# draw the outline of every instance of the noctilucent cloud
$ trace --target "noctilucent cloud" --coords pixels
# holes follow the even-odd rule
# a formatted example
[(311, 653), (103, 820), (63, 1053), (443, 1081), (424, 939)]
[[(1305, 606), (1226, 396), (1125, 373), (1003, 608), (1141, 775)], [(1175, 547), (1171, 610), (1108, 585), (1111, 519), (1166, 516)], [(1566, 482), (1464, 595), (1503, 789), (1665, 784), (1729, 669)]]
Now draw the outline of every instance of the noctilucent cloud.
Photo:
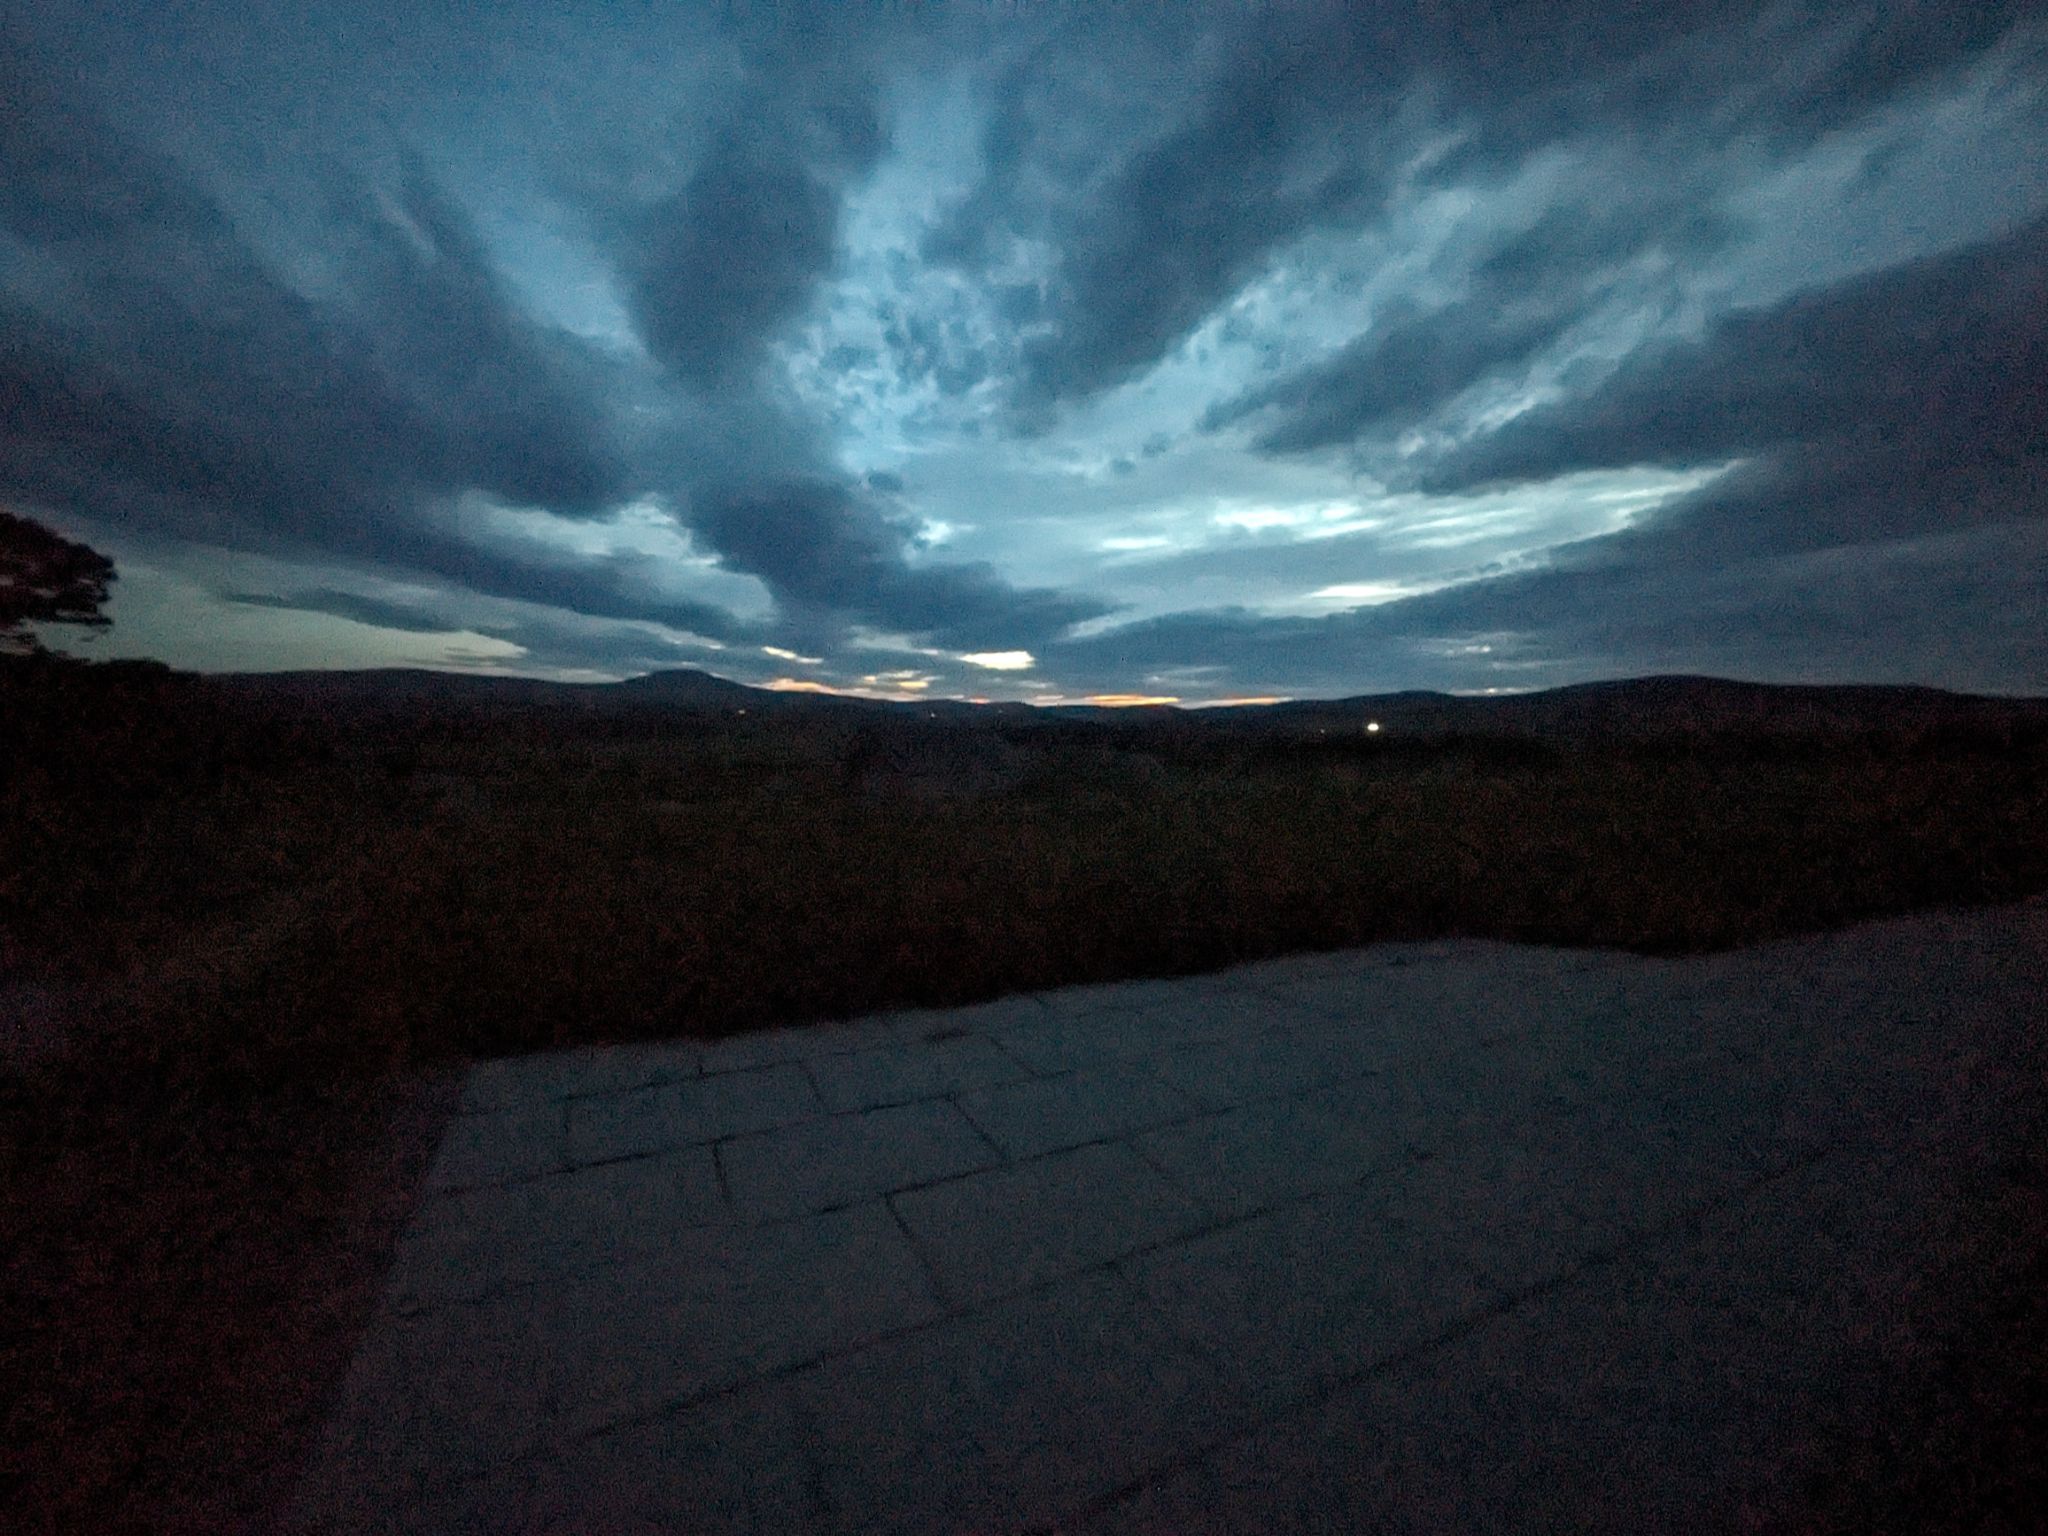
[(1651, 671), (2037, 692), (2048, 686), (2048, 20), (2035, 4), (1711, 3), (1563, 0), (1185, 6), (470, 4), (446, 0), (5, 0), (0, 36), (0, 498), (116, 556), (115, 631), (89, 648), (215, 669), (412, 664), (596, 679), (692, 665), (745, 681), (909, 697), (1232, 699), (1430, 688), (1507, 690)]

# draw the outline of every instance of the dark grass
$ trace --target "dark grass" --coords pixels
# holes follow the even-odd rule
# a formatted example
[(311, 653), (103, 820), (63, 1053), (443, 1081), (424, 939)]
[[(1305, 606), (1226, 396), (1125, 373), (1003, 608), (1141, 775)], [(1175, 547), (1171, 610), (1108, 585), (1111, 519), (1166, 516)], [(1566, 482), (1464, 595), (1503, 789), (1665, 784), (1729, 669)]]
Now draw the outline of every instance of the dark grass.
[[(285, 1429), (266, 1440), (225, 1382), (263, 1378), (279, 1324), (319, 1301), (307, 1265), (366, 1252), (358, 1191), (418, 1073), (474, 1056), (602, 1040), (702, 1034), (1113, 978), (1199, 971), (1292, 951), (1447, 934), (1676, 953), (1746, 943), (1930, 905), (2002, 901), (2048, 889), (2048, 739), (2037, 726), (1664, 739), (1347, 741), (1158, 725), (961, 726), (832, 713), (583, 716), (560, 710), (293, 710), (157, 669), (34, 664), (0, 673), (0, 964), (69, 997), (74, 1049), (0, 1076), (8, 1255), (8, 1379), (31, 1381), (8, 1426), (14, 1506), (65, 1527), (163, 1524), (167, 1508), (218, 1525), (223, 1498), (251, 1509), (290, 1447)], [(222, 1454), (243, 1466), (239, 1490), (203, 1497)], [(318, 1412), (310, 1387), (294, 1398), (299, 1421)]]

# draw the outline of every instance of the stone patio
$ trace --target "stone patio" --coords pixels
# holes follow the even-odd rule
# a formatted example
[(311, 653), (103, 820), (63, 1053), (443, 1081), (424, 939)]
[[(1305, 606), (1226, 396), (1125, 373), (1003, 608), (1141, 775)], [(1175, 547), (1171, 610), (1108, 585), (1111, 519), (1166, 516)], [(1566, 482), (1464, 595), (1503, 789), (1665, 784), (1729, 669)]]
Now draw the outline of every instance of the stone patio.
[(1807, 1496), (1843, 1444), (1907, 1402), (1951, 1335), (2037, 1255), (2046, 1231), (2048, 904), (1898, 920), (1732, 954), (1672, 961), (1469, 942), (1399, 945), (696, 1044), (558, 1053), (476, 1067), (294, 1508), (294, 1530), (518, 1532), (1588, 1530), (1731, 1529)]

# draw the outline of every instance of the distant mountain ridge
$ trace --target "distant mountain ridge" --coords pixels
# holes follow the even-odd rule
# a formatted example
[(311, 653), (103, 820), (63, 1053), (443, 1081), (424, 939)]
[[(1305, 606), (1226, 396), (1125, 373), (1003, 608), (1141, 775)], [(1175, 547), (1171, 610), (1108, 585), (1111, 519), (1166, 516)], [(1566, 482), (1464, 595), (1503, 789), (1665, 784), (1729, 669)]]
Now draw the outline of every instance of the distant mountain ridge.
[(1542, 736), (1669, 736), (1758, 731), (1773, 734), (1851, 732), (1876, 729), (1982, 727), (2021, 722), (2048, 722), (2048, 698), (1988, 697), (1917, 686), (1764, 684), (1700, 676), (1665, 675), (1586, 683), (1518, 694), (1467, 695), (1415, 692), (1324, 701), (1299, 701), (1269, 707), (1273, 717), (1301, 728), (1361, 728), (1367, 718), (1378, 721), (1383, 731), (1427, 735), (1471, 732)]
[(224, 674), (209, 679), (215, 685), (256, 700), (312, 707), (379, 710), (553, 708), (600, 714), (625, 713), (824, 715), (839, 718), (935, 719), (954, 724), (1027, 725), (1032, 721), (1090, 720), (1224, 734), (1360, 734), (1374, 721), (1387, 738), (1470, 734), (1548, 737), (1701, 736), (1749, 732), (1784, 734), (2048, 725), (2048, 697), (1988, 697), (1917, 686), (1764, 684), (1701, 676), (1671, 675), (1583, 683), (1521, 694), (1464, 695), (1419, 691), (1223, 708), (979, 705), (957, 700), (887, 700), (753, 687), (693, 669), (665, 670), (614, 683), (585, 683), (412, 669)]

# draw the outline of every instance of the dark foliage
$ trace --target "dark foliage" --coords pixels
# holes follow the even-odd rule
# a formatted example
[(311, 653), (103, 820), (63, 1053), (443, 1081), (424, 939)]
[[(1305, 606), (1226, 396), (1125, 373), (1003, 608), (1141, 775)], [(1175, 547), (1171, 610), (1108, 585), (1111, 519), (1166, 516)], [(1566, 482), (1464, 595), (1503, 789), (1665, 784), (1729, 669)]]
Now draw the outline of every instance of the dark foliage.
[(42, 643), (29, 626), (41, 623), (103, 628), (111, 622), (102, 612), (116, 574), (112, 561), (82, 543), (69, 540), (33, 520), (0, 507), (0, 651), (36, 652)]

